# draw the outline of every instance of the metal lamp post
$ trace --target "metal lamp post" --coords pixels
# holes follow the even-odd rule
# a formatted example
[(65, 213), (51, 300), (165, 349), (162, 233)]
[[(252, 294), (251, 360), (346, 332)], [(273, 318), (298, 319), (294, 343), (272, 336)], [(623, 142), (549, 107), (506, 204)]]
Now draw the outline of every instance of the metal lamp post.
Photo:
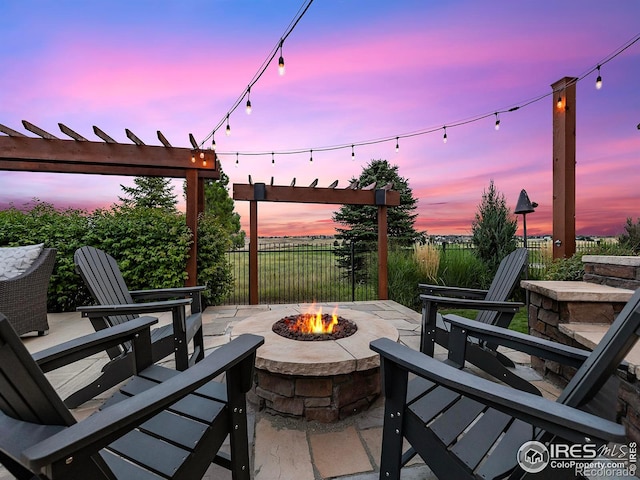
[[(514, 213), (523, 215), (523, 232), (524, 246), (527, 251), (527, 261), (525, 271), (525, 279), (528, 279), (529, 262), (528, 255), (527, 233), (526, 220), (526, 215), (529, 213), (533, 213), (538, 204), (530, 201), (526, 190), (522, 189), (520, 193), (519, 198)], [(529, 290), (526, 290), (526, 304), (528, 310), (529, 302)]]

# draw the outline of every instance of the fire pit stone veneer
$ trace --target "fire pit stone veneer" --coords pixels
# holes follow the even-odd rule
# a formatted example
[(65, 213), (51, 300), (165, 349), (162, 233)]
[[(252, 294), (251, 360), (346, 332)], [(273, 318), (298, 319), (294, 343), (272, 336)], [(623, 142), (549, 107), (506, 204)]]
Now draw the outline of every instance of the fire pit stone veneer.
[(286, 309), (276, 309), (247, 318), (233, 327), (232, 338), (243, 333), (252, 333), (264, 336), (266, 342), (257, 350), (256, 363), (256, 379), (253, 390), (263, 407), (272, 412), (326, 423), (336, 421), (367, 409), (380, 395), (380, 367), (379, 356), (368, 348), (373, 339), (384, 337), (397, 341), (399, 337), (396, 328), (388, 322), (376, 316), (360, 311), (341, 307), (339, 315), (355, 323), (358, 328), (354, 335), (336, 340), (300, 341), (283, 337), (271, 331), (273, 324), (286, 316), (299, 314), (305, 311), (303, 306), (300, 310)]

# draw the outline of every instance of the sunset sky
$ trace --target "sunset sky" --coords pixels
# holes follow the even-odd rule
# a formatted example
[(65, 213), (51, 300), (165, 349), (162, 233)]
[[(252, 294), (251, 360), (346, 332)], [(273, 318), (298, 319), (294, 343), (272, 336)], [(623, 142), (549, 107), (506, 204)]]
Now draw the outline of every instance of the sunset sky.
[[(373, 159), (385, 159), (397, 166), (418, 200), (417, 228), (431, 234), (468, 234), (483, 192), (492, 179), (513, 210), (523, 187), (540, 207), (526, 219), (529, 235), (552, 233), (552, 97), (524, 105), (551, 92), (551, 84), (566, 76), (583, 78), (577, 85), (576, 233), (599, 236), (621, 234), (627, 217), (640, 218), (640, 41), (608, 62), (607, 58), (640, 34), (640, 1), (558, 0), (431, 1), (315, 0), (283, 45), (286, 75), (278, 76), (277, 56), (251, 90), (252, 114), (247, 116), (243, 104), (229, 116), (232, 136), (224, 136), (224, 125), (215, 135), (220, 160), (232, 183), (262, 182), (289, 185), (294, 176), (298, 185), (307, 185), (317, 178), (320, 187), (339, 179), (338, 188), (345, 187)], [(147, 144), (159, 145), (155, 132), (160, 129), (173, 145), (189, 147), (189, 132), (202, 142), (238, 100), (306, 0), (68, 1), (7, 0), (0, 3), (0, 123), (31, 136), (21, 125), (23, 118), (62, 138), (57, 125), (60, 121), (93, 141), (93, 124), (125, 144), (127, 127)], [(122, 193), (120, 184), (132, 185), (132, 178), (0, 171), (0, 206), (24, 204), (35, 197), (61, 207), (88, 209), (111, 206)], [(331, 216), (336, 207), (264, 203), (259, 206), (259, 235), (334, 234)], [(248, 229), (248, 203), (236, 202), (244, 227)], [(589, 73), (601, 63), (602, 89), (595, 89), (596, 72)], [(487, 118), (446, 129), (448, 143), (443, 143), (443, 127), (483, 117)], [(400, 139), (397, 153), (395, 137), (428, 131), (433, 132)], [(393, 140), (366, 146), (357, 144), (384, 138)], [(183, 205), (181, 180), (173, 182)], [(496, 111), (501, 111), (499, 132), (494, 129)], [(346, 145), (342, 149), (320, 152), (325, 147)], [(294, 150), (305, 151), (292, 156), (282, 153)]]

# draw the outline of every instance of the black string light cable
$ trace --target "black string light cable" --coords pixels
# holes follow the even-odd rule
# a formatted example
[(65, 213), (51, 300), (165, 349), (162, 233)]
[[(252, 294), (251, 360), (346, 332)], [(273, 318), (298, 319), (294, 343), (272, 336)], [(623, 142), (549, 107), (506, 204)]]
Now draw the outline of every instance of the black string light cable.
[[(399, 150), (399, 140), (420, 136), (442, 131), (444, 144), (448, 140), (447, 129), (453, 128), (481, 121), (493, 117), (495, 121), (494, 127), (497, 131), (501, 125), (500, 115), (514, 112), (554, 95), (558, 95), (561, 103), (561, 95), (564, 89), (582, 80), (596, 71), (600, 74), (600, 68), (614, 59), (636, 43), (640, 41), (640, 34), (637, 35), (603, 59), (595, 66), (589, 69), (560, 89), (540, 95), (505, 108), (474, 116), (458, 121), (447, 123), (443, 126), (433, 127), (422, 129), (416, 131), (368, 140), (318, 147), (281, 150), (235, 152), (236, 155), (249, 156), (260, 156), (271, 155), (274, 163), (274, 155), (296, 155), (311, 152), (325, 152), (352, 148), (352, 160), (355, 156), (354, 148), (357, 147), (391, 142), (395, 142), (396, 150)], [(219, 152), (218, 155), (229, 155), (231, 152)]]
[(246, 97), (246, 110), (249, 115), (252, 109), (250, 98), (251, 88), (259, 81), (277, 54), (280, 53), (279, 62), (279, 69), (280, 75), (284, 75), (284, 60), (282, 54), (282, 46), (285, 41), (293, 31), (313, 2), (313, 0), (305, 0), (293, 19), (285, 30), (285, 32), (278, 41), (249, 83), (246, 89), (244, 90), (224, 116), (216, 125), (213, 129), (203, 140), (199, 145), (201, 149), (207, 141), (211, 138), (211, 148), (215, 150), (215, 141), (214, 137), (217, 130), (221, 128), (226, 122), (226, 134), (230, 136), (229, 117), (240, 105)]

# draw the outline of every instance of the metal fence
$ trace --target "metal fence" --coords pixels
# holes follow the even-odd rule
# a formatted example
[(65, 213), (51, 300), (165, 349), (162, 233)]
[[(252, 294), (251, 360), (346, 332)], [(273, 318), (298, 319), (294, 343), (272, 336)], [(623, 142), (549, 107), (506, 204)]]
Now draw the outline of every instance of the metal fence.
[[(302, 242), (258, 243), (258, 295), (260, 304), (328, 302), (372, 300), (377, 298), (377, 252), (363, 245), (346, 245), (335, 242)], [(227, 258), (231, 266), (234, 279), (233, 291), (225, 303), (239, 305), (249, 303), (249, 248), (247, 247), (227, 252)]]
[[(258, 287), (259, 304), (327, 302), (372, 300), (377, 299), (377, 252), (375, 246), (345, 244), (332, 241), (293, 241), (287, 242), (261, 242), (258, 246)], [(227, 258), (232, 268), (234, 287), (225, 304), (241, 305), (249, 303), (249, 248), (245, 247), (227, 252)], [(529, 278), (539, 279), (553, 259), (553, 246), (550, 239), (529, 239), (527, 245), (529, 252)], [(439, 242), (441, 254), (454, 255), (467, 252), (475, 248), (467, 241), (447, 242)], [(598, 241), (583, 240), (576, 243), (577, 252), (586, 251), (598, 245)], [(520, 246), (524, 245), (520, 238)]]

